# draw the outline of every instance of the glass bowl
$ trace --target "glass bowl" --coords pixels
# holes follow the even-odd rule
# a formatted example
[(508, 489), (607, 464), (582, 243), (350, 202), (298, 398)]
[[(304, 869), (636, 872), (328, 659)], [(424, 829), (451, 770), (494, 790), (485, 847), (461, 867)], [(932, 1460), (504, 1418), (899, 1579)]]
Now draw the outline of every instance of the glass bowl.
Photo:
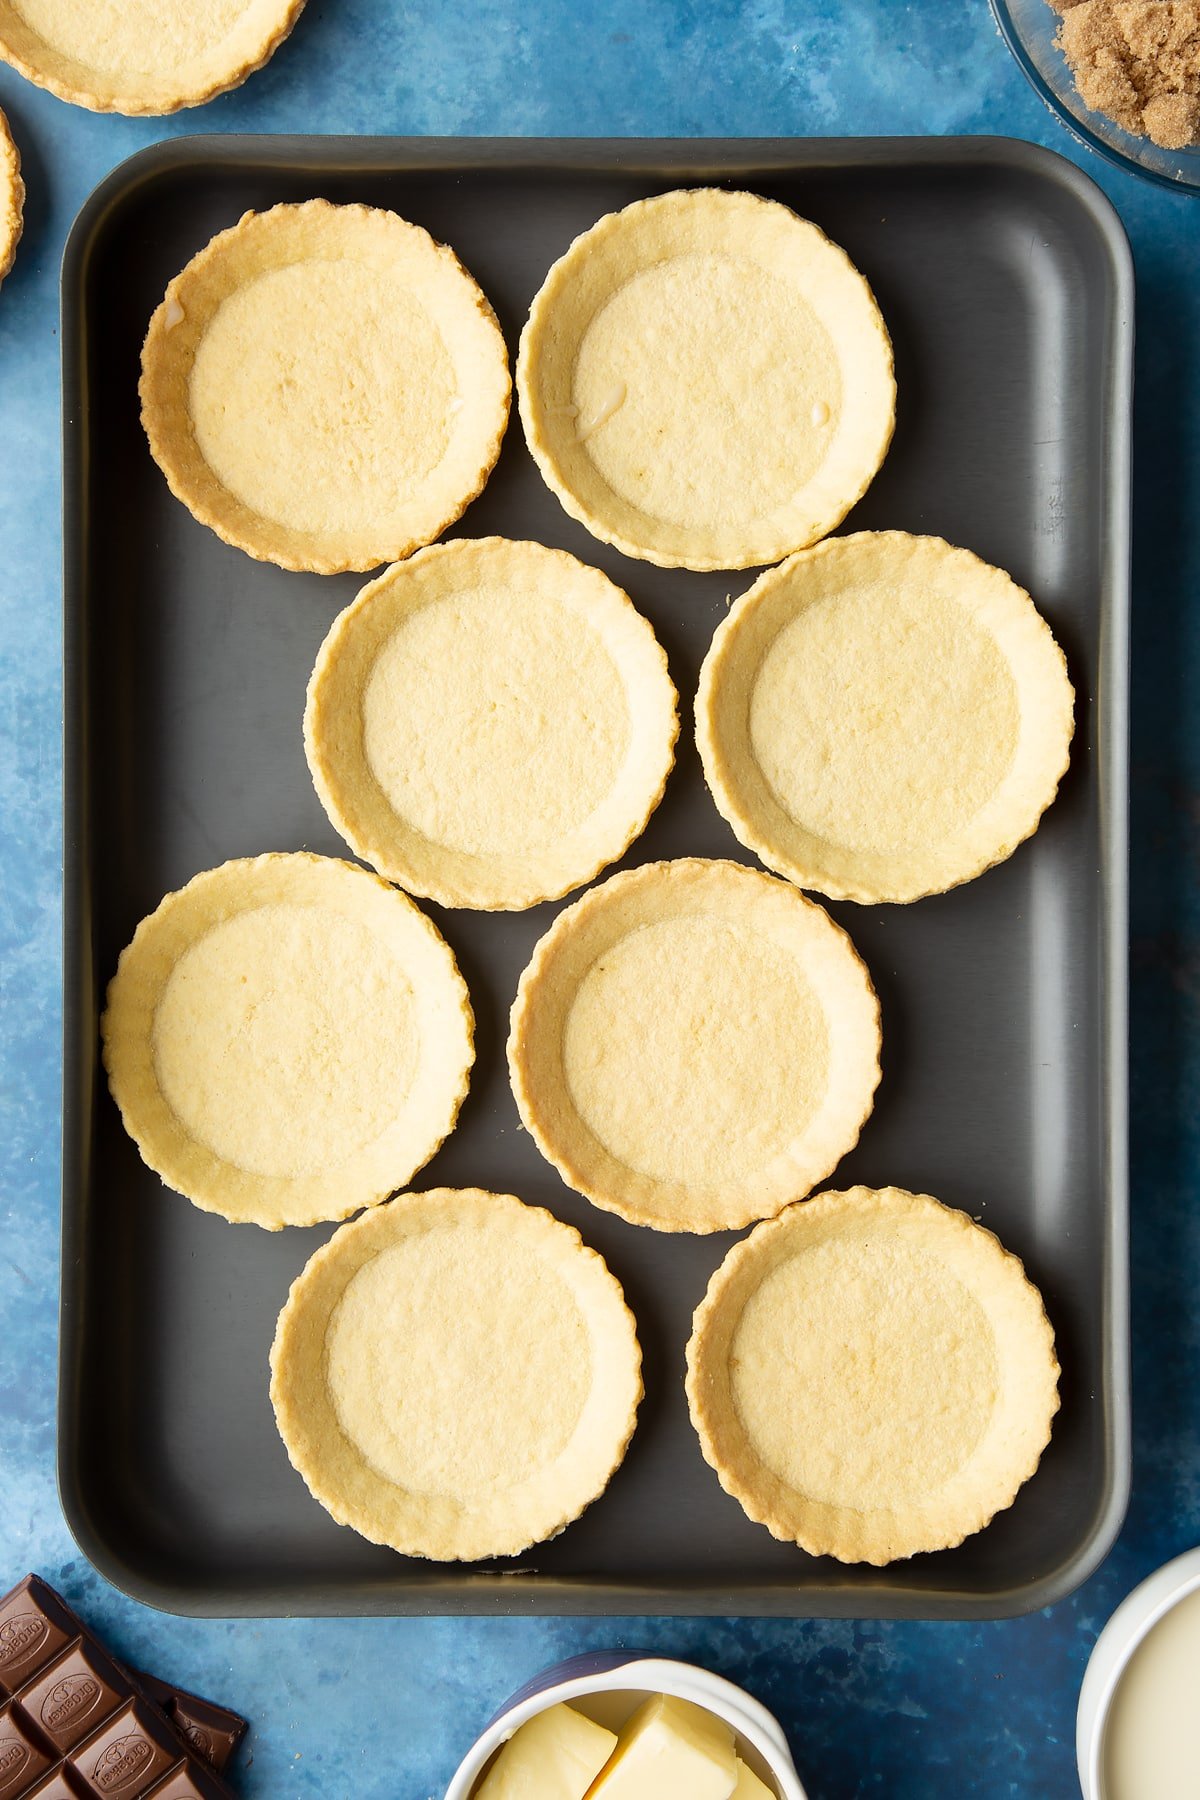
[(1067, 62), (1054, 41), (1062, 18), (1046, 0), (991, 0), (993, 15), (1006, 42), (1034, 90), (1080, 142), (1115, 165), (1177, 191), (1200, 193), (1200, 147), (1172, 151), (1163, 149), (1146, 138), (1131, 135), (1102, 114), (1088, 110), (1080, 98)]

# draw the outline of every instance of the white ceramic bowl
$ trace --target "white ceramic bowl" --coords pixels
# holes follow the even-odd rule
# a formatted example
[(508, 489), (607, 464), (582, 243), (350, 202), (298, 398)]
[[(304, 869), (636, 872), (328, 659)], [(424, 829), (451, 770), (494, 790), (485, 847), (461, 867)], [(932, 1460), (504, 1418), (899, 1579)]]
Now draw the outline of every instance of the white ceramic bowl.
[(699, 1667), (673, 1660), (610, 1653), (582, 1655), (544, 1671), (509, 1700), (464, 1758), (446, 1790), (445, 1800), (468, 1800), (495, 1751), (529, 1718), (554, 1704), (565, 1702), (615, 1730), (648, 1694), (670, 1694), (694, 1702), (724, 1720), (734, 1731), (740, 1756), (760, 1778), (772, 1784), (782, 1800), (807, 1800), (781, 1727), (769, 1711), (736, 1685)]
[(1160, 1568), (1132, 1592), (1115, 1611), (1096, 1642), (1082, 1684), (1077, 1715), (1076, 1747), (1078, 1772), (1084, 1800), (1107, 1800), (1102, 1778), (1105, 1733), (1114, 1695), (1131, 1657), (1153, 1627), (1177, 1604), (1200, 1588), (1200, 1547), (1184, 1554)]

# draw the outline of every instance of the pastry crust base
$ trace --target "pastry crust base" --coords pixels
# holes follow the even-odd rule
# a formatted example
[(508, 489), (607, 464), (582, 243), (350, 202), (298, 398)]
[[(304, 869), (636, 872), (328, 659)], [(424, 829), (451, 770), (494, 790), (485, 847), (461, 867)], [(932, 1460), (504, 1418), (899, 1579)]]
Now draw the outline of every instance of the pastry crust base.
[(20, 157), (5, 114), (0, 109), (0, 282), (11, 270), (22, 233), (25, 189), (20, 170)]
[(602, 1208), (658, 1230), (703, 1233), (736, 1228), (774, 1213), (811, 1190), (856, 1142), (879, 1080), (880, 1010), (868, 973), (849, 939), (821, 909), (784, 883), (737, 864), (696, 858), (651, 864), (611, 877), (563, 911), (535, 949), (512, 1008), (508, 1054), (512, 1087), (525, 1125), (566, 1182)]
[(522, 334), (517, 367), (518, 400), (527, 440), (544, 478), (567, 511), (602, 541), (660, 565), (711, 571), (770, 563), (831, 531), (866, 490), (886, 454), (894, 426), (895, 388), (890, 340), (869, 287), (841, 249), (785, 206), (749, 194), (702, 189), (669, 192), (606, 216), (574, 242), (547, 275)]
[(768, 571), (740, 598), (717, 630), (702, 669), (696, 704), (696, 735), (705, 775), (717, 806), (742, 843), (778, 874), (825, 895), (862, 903), (907, 902), (966, 882), (1007, 857), (1035, 831), (1068, 766), (1075, 700), (1062, 653), (1028, 595), (1004, 572), (939, 539), (889, 531), (831, 539)]
[(491, 538), (455, 541), (423, 550), (367, 586), (334, 623), (319, 653), (308, 690), (304, 732), (309, 768), (326, 813), (353, 850), (388, 878), (443, 905), (499, 910), (525, 908), (578, 887), (624, 853), (662, 797), (678, 732), (677, 699), (664, 654), (647, 622), (608, 577), (560, 550)]
[[(306, 0), (247, 0), (241, 13), (217, 41), (208, 43), (194, 53), (150, 71), (129, 59), (129, 48), (104, 45), (94, 20), (95, 0), (42, 0), (38, 30), (14, 0), (0, 0), (0, 55), (26, 78), (66, 101), (93, 111), (141, 115), (163, 115), (201, 104), (242, 83), (267, 62), (295, 25)], [(167, 44), (173, 23), (190, 38), (199, 9), (191, 0), (156, 0), (138, 44), (144, 58), (150, 28)], [(96, 59), (92, 62), (78, 54), (82, 37)]]
[(1039, 1292), (993, 1234), (928, 1196), (858, 1187), (819, 1195), (759, 1227), (732, 1249), (708, 1285), (687, 1350), (687, 1398), (705, 1458), (750, 1518), (812, 1554), (877, 1565), (958, 1544), (1008, 1506), (1039, 1464), (1059, 1404), (1054, 1339)]
[(322, 573), (364, 571), (405, 557), (453, 523), (482, 489), (495, 462), (507, 421), (511, 387), (505, 343), (489, 302), (451, 250), (391, 212), (317, 200), (244, 215), (239, 224), (217, 235), (171, 282), (147, 329), (139, 390), (149, 446), (176, 497), (226, 542), (284, 568)]
[(474, 1018), (454, 957), (434, 926), (406, 896), (354, 864), (300, 852), (233, 861), (197, 876), (144, 919), (120, 958), (101, 1023), (105, 1063), (113, 1096), (144, 1160), (165, 1182), (204, 1210), (271, 1229), (343, 1218), (388, 1196), (427, 1162), (451, 1130), (468, 1087)]
[(448, 1561), (511, 1555), (560, 1532), (602, 1492), (625, 1455), (642, 1391), (636, 1324), (606, 1263), (569, 1226), (509, 1195), (442, 1189), (402, 1196), (338, 1230), (296, 1279), (280, 1316), (271, 1354), (271, 1399), (288, 1455), (316, 1499), (343, 1525), (407, 1555)]

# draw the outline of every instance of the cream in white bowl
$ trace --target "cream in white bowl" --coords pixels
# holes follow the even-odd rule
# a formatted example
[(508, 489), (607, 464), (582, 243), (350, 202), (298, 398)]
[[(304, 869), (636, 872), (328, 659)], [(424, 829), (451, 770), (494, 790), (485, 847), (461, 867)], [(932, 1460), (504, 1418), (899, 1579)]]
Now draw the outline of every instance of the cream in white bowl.
[(1133, 1591), (1112, 1616), (1095, 1645), (1081, 1689), (1077, 1723), (1077, 1761), (1084, 1800), (1194, 1800), (1200, 1792), (1200, 1551), (1198, 1547), (1164, 1566)]
[(616, 1732), (650, 1695), (674, 1695), (705, 1709), (732, 1728), (738, 1755), (779, 1800), (807, 1800), (781, 1727), (770, 1712), (736, 1685), (694, 1665), (665, 1659), (622, 1656), (614, 1653), (581, 1656), (543, 1672), (509, 1701), (469, 1751), (446, 1789), (445, 1800), (471, 1800), (501, 1746), (531, 1717), (562, 1702)]

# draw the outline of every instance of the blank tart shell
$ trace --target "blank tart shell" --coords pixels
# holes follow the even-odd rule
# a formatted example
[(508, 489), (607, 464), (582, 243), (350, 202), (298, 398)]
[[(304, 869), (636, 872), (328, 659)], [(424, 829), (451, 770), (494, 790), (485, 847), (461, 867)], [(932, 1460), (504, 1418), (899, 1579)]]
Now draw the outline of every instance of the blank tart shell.
[(422, 229), (387, 211), (313, 201), (246, 215), (211, 241), (171, 282), (150, 323), (142, 354), (141, 413), (152, 452), (178, 499), (228, 543), (285, 568), (326, 573), (370, 569), (404, 557), (439, 535), (480, 492), (498, 454), (507, 419), (511, 387), (504, 341), (489, 303), (454, 255)]
[(115, 6), (96, 0), (0, 0), (0, 55), (26, 77), (66, 101), (95, 111), (158, 115), (196, 106), (242, 83), (271, 57), (303, 11), (304, 0), (126, 0)]
[(0, 281), (6, 276), (11, 269), (22, 232), (25, 189), (20, 170), (20, 157), (5, 114), (0, 110)]
[(408, 898), (361, 867), (300, 852), (233, 861), (199, 875), (144, 919), (119, 961), (101, 1023), (105, 1064), (124, 1122), (150, 1168), (203, 1209), (272, 1229), (345, 1217), (402, 1187), (448, 1136), (466, 1091), (472, 1056), (473, 1019), (468, 994), (449, 949), (432, 924)]
[(335, 622), (320, 651), (308, 691), (304, 746), (324, 809), (351, 847), (385, 876), (444, 905), (497, 909), (524, 908), (581, 885), (624, 852), (662, 796), (678, 733), (677, 698), (653, 630), (609, 578), (561, 551), (495, 538), (457, 541), (424, 550), (370, 584)]
[(806, 888), (857, 902), (911, 901), (970, 880), (1007, 856), (1034, 832), (1068, 765), (1075, 702), (1063, 655), (1029, 596), (1004, 572), (937, 538), (888, 531), (832, 539), (766, 572), (736, 603), (716, 633), (702, 669), (696, 705), (696, 733), (705, 775), (717, 805), (742, 843), (774, 870)]
[(705, 1457), (749, 1517), (812, 1554), (877, 1565), (958, 1544), (1008, 1505), (1039, 1464), (1058, 1405), (1055, 1340), (1038, 1291), (992, 1233), (928, 1196), (859, 1187), (821, 1195), (760, 1226), (728, 1253), (697, 1312), (687, 1352), (687, 1398)]
[(895, 388), (890, 340), (870, 289), (842, 250), (787, 207), (752, 195), (702, 189), (670, 192), (606, 216), (574, 242), (546, 277), (522, 334), (517, 369), (519, 406), (528, 443), (546, 481), (568, 512), (599, 538), (638, 558), (695, 569), (732, 569), (772, 562), (832, 530), (865, 491), (885, 456), (895, 421)]
[(612, 877), (559, 914), (522, 976), (512, 1013), (508, 1053), (513, 1088), (524, 1123), (567, 1183), (601, 1207), (658, 1230), (702, 1233), (735, 1228), (774, 1213), (811, 1190), (856, 1142), (879, 1080), (879, 1008), (868, 974), (845, 932), (789, 885), (734, 863), (688, 859), (647, 865)]
[(406, 1555), (445, 1560), (508, 1556), (557, 1534), (603, 1491), (627, 1451), (642, 1390), (636, 1326), (615, 1278), (574, 1229), (513, 1197), (474, 1190), (439, 1189), (400, 1197), (338, 1230), (296, 1279), (280, 1316), (271, 1355), (271, 1399), (287, 1452), (315, 1498), (341, 1523)]

